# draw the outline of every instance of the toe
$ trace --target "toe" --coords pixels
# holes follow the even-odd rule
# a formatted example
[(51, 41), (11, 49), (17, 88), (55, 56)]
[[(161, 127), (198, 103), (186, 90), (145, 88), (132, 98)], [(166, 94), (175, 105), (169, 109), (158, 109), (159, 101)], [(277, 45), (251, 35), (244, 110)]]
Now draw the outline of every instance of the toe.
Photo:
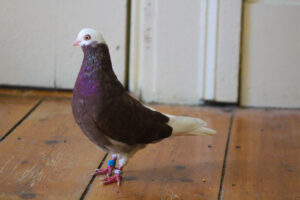
[(112, 178), (108, 178), (104, 180), (103, 184), (106, 185), (112, 183), (117, 182), (116, 178), (114, 177), (110, 177)]
[(91, 175), (102, 175), (108, 172), (107, 171), (106, 169), (96, 169), (94, 173)]

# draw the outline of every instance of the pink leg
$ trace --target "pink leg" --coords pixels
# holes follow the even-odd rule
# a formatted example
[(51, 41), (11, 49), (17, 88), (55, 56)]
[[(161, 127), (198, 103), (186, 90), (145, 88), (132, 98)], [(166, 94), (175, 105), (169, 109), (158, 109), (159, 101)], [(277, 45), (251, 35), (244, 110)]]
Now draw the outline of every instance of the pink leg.
[(110, 177), (109, 177), (102, 179), (103, 183), (103, 185), (106, 185), (112, 183), (117, 182), (118, 186), (119, 185), (121, 184), (122, 176), (121, 177), (122, 171), (122, 167), (120, 167), (113, 172), (115, 173), (114, 176)]
[(115, 165), (117, 158), (118, 157), (113, 157), (111, 161), (110, 159), (108, 162), (108, 166), (106, 168), (102, 169), (96, 169), (94, 173), (92, 174), (93, 176), (96, 175), (101, 175), (106, 174), (107, 176), (111, 176), (114, 169), (115, 169)]

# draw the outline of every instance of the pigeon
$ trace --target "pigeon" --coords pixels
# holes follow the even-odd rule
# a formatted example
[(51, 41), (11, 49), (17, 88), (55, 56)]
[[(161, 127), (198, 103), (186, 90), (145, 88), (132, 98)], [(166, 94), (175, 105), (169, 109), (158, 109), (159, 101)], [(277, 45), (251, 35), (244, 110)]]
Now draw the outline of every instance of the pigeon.
[[(86, 136), (101, 149), (108, 153), (112, 154), (112, 159), (108, 161), (108, 166), (103, 169), (96, 169), (93, 175), (108, 175), (103, 180), (103, 185), (113, 183), (121, 184), (123, 168), (129, 160), (138, 150), (142, 149), (151, 143), (155, 143), (172, 136), (201, 135), (213, 135), (217, 132), (206, 127), (206, 122), (201, 119), (183, 116), (176, 116), (159, 112), (152, 108), (145, 105), (131, 96), (118, 79), (113, 70), (108, 46), (105, 41), (101, 33), (91, 28), (84, 28), (78, 34), (73, 46), (81, 46), (84, 54), (82, 65), (80, 70), (74, 87), (72, 99), (72, 110), (75, 121)], [(115, 165), (118, 160), (118, 167)]]

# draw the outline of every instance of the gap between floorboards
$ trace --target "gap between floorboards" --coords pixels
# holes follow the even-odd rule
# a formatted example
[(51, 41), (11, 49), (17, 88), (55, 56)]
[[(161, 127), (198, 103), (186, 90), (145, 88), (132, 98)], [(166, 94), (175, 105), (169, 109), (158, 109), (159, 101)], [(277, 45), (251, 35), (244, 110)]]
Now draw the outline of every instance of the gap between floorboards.
[(224, 181), (226, 166), (227, 158), (229, 147), (231, 137), (232, 127), (235, 115), (235, 110), (233, 110), (231, 115), (229, 128), (228, 131), (228, 135), (226, 143), (224, 158), (223, 163), (221, 178), (220, 183), (219, 191), (218, 196), (218, 200), (221, 200), (222, 198), (223, 185)]
[[(80, 200), (84, 200), (86, 195), (87, 194), (97, 175), (93, 175), (85, 189), (82, 194), (80, 198)], [(108, 154), (107, 152), (101, 161), (97, 169), (100, 169), (105, 161), (108, 155)]]
[(22, 118), (6, 133), (1, 139), (0, 137), (0, 143), (14, 131), (26, 118), (27, 120), (27, 116), (28, 118), (32, 112), (33, 113), (39, 105), (43, 102), (45, 98), (43, 98), (37, 102)]

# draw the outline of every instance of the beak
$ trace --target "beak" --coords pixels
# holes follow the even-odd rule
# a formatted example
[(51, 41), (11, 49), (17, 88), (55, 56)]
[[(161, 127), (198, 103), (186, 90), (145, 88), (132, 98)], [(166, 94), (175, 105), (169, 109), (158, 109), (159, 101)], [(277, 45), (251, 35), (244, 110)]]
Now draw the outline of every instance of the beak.
[(79, 40), (75, 40), (72, 45), (73, 46), (78, 46), (79, 45), (81, 41)]

